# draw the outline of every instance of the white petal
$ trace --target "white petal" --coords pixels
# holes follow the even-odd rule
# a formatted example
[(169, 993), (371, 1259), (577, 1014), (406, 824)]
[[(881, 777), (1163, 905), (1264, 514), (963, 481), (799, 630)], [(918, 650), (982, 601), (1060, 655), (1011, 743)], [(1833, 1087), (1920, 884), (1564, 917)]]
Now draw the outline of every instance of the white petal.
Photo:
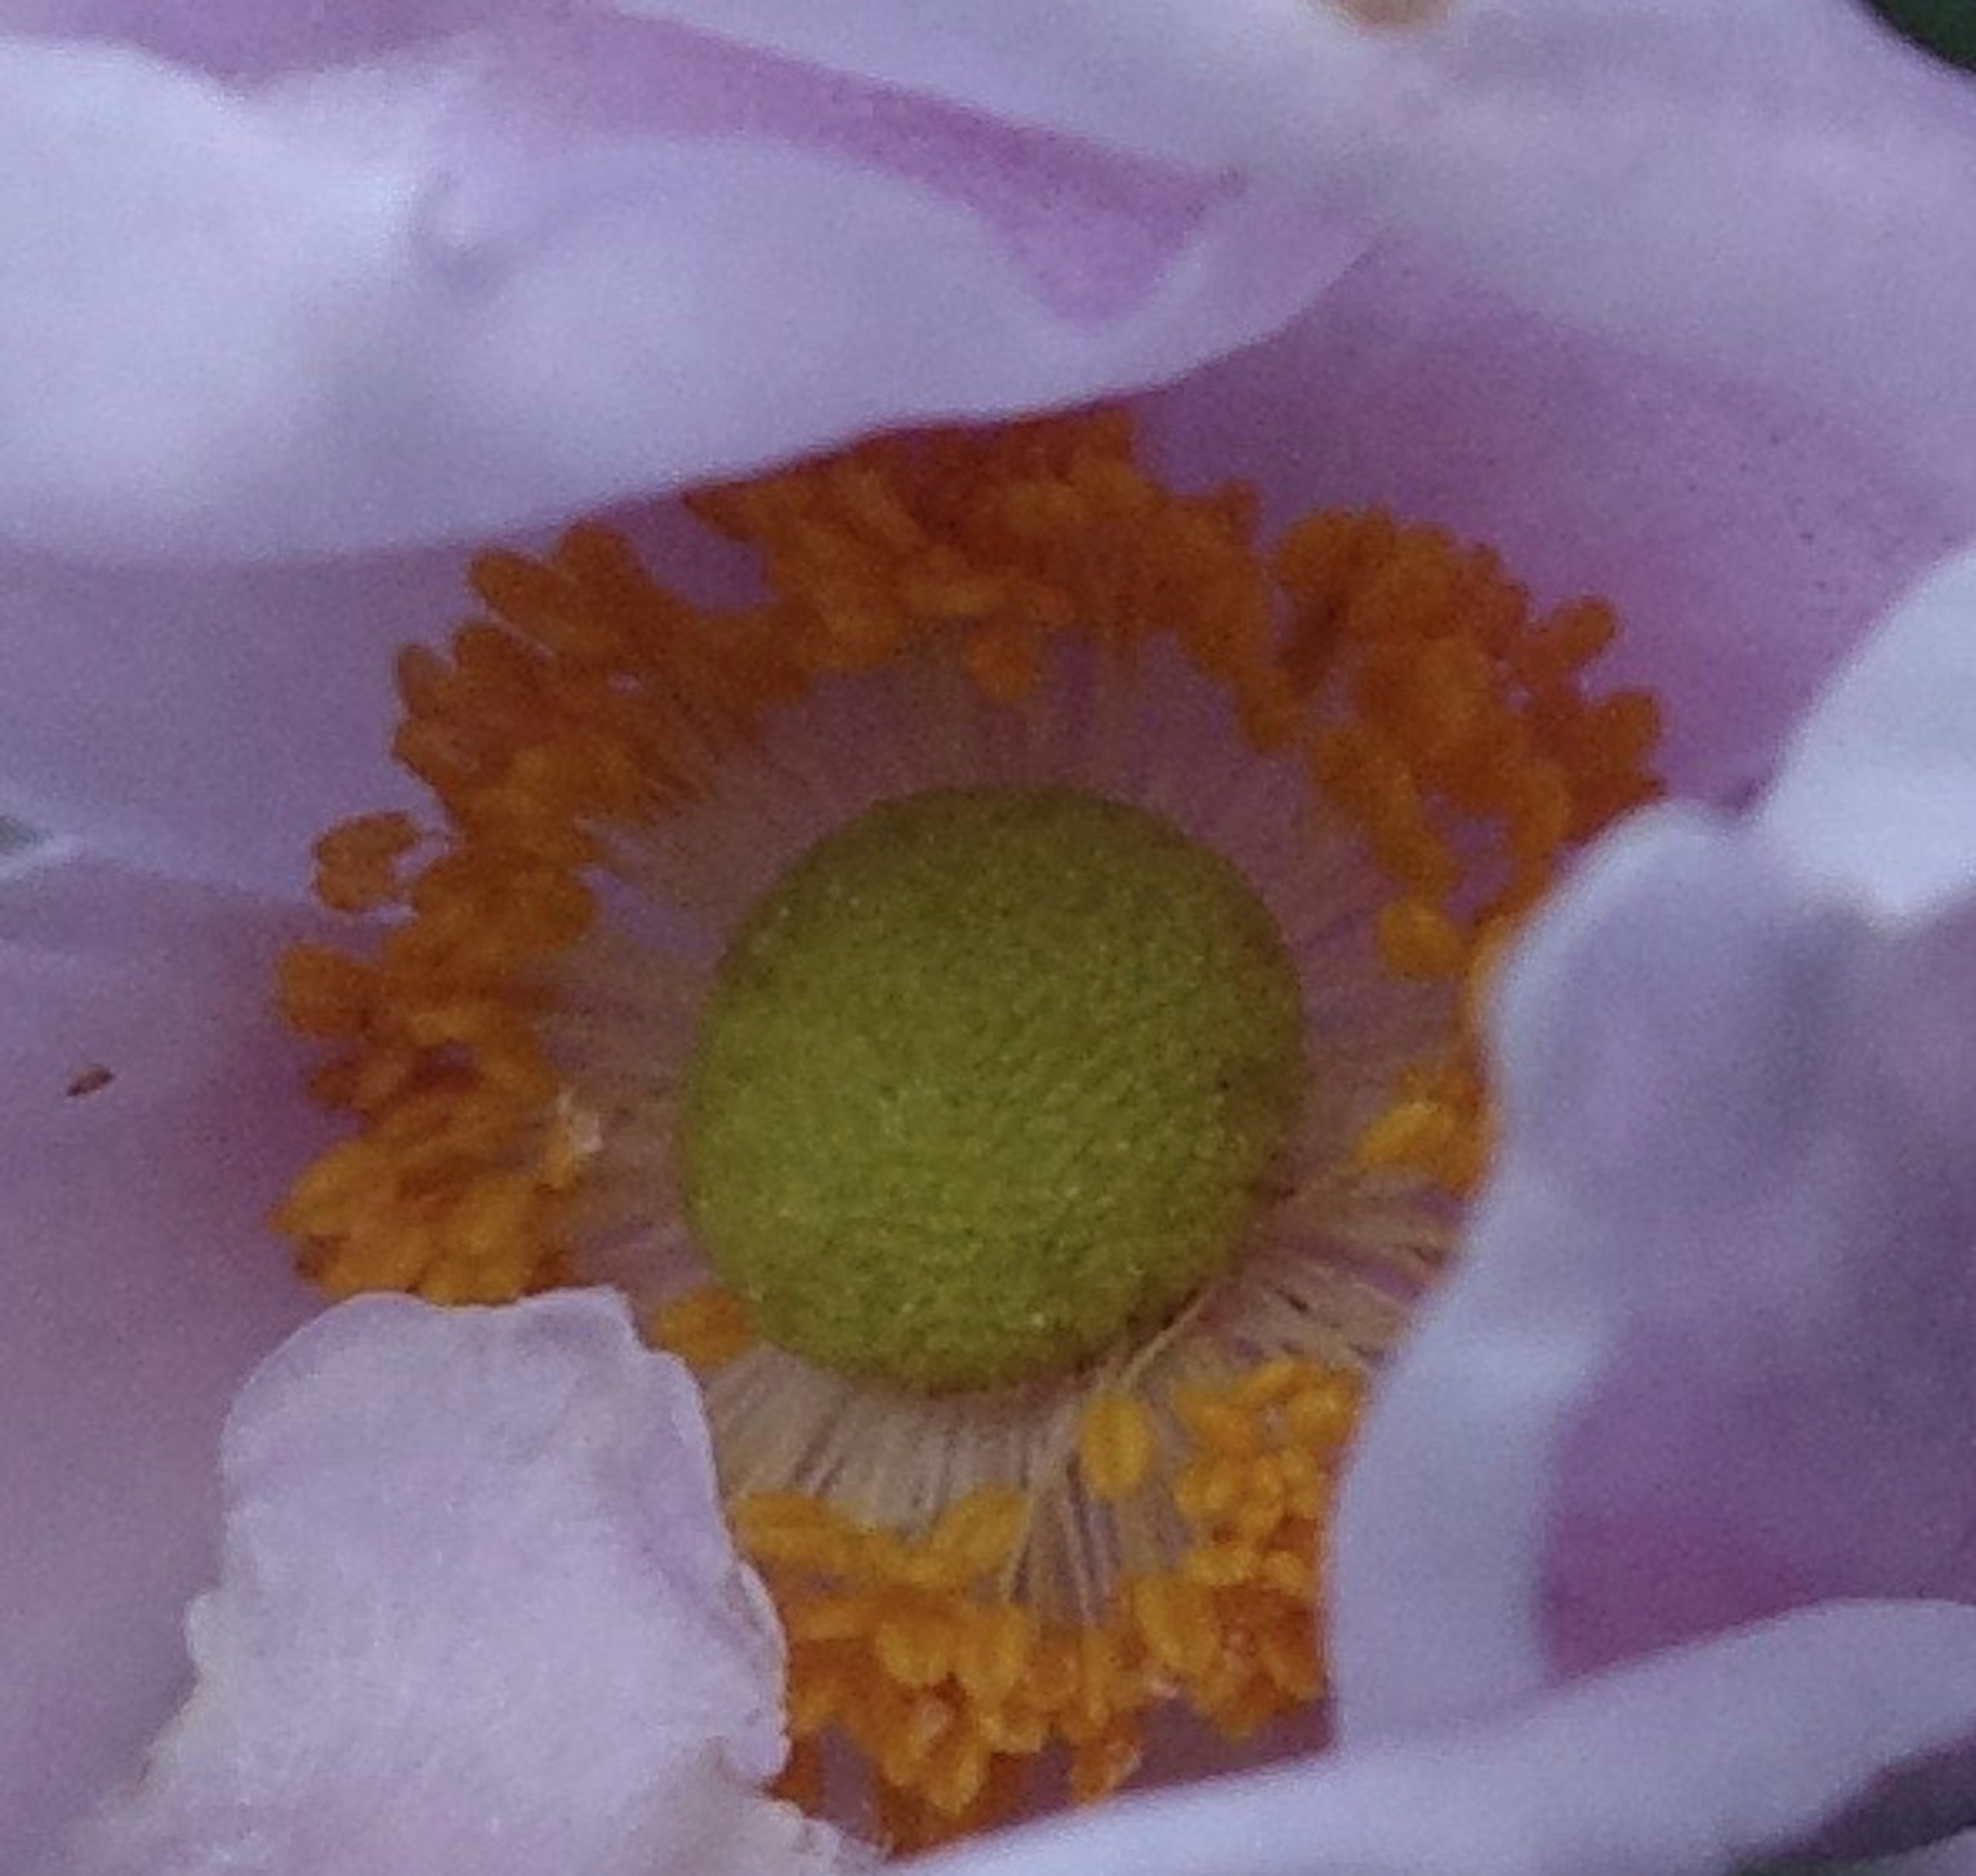
[(1976, 550), (1943, 565), (1900, 605), (1813, 710), (1793, 741), (1760, 813), (1760, 821), (1805, 875), (1826, 890), (1900, 919), (1925, 918), (1976, 885)]
[(697, 1388), (679, 1364), (640, 1345), (620, 1299), (569, 1292), (501, 1310), (440, 1310), (401, 1297), (362, 1298), (323, 1316), (266, 1362), (235, 1403), (222, 1450), (229, 1515), (222, 1577), (188, 1622), (199, 1685), (153, 1751), (143, 1782), (99, 1824), (82, 1868), (137, 1876), (641, 1876), (817, 1872), (853, 1865), (855, 1852), (758, 1790), (782, 1763), (781, 1640), (760, 1586), (737, 1561), (721, 1515)]

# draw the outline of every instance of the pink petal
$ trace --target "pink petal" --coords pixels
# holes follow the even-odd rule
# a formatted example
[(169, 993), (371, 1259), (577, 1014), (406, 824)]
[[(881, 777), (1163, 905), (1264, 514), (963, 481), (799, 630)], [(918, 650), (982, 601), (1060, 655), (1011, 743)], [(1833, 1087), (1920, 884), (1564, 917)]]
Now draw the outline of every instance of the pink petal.
[[(1932, 812), (1956, 796), (1976, 681), (1962, 642), (1974, 618), (1966, 566), (1924, 585), (1814, 713), (1769, 806), (1741, 829), (1669, 809), (1616, 834), (1543, 918), (1510, 970), (1494, 1029), (1505, 1109), (1503, 1143), (1457, 1271), (1388, 1379), (1349, 1482), (1338, 1538), (1333, 1657), (1345, 1737), (1379, 1739), (1494, 1713), (1564, 1677), (1737, 1624), (1836, 1597), (1976, 1597), (1975, 1189), (1964, 1169), (1976, 1093), (1964, 1044), (1976, 1015), (1976, 821)], [(1968, 1821), (1976, 1776), (1965, 1764), (1940, 1785), (1949, 1821)]]
[(152, 1753), (142, 1784), (115, 1802), (94, 1828), (81, 1868), (95, 1876), (221, 1868), (282, 1876), (542, 1876), (577, 1869), (590, 1876), (767, 1876), (862, 1867), (858, 1852), (758, 1790), (782, 1766), (782, 1643), (762, 1588), (736, 1558), (722, 1516), (697, 1388), (682, 1366), (643, 1347), (618, 1297), (569, 1292), (501, 1310), (439, 1310), (403, 1297), (366, 1297), (328, 1312), (265, 1363), (235, 1404), (222, 1449), (229, 1514), (223, 1573), (187, 1623), (199, 1685)]
[(1828, 410), (1846, 429), (1876, 438), (1965, 499), (1976, 490), (1976, 378), (1968, 369), (1966, 311), (1976, 290), (1976, 84), (1902, 41), (1853, 0), (1465, 0), (1443, 30), (1404, 41), (1418, 89), (1418, 133), (1394, 153), (1393, 222), (1531, 307)]
[[(33, 9), (29, 25), (91, 36), (0, 40), (0, 508), (25, 538), (96, 556), (172, 552), (228, 556), (386, 546), (545, 519), (647, 490), (725, 476), (890, 422), (1072, 401), (1164, 378), (1279, 326), (1352, 256), (1365, 188), (1285, 137), (1236, 135), (1257, 65), (1308, 80), (1306, 131), (1323, 147), (1353, 148), (1361, 35), (1283, 0), (1233, 30), (1192, 33), (1197, 61), (1174, 61), (1157, 16), (1069, 5), (998, 18), (985, 88), (950, 70), (950, 96), (875, 83), (861, 71), (871, 35), (854, 35), (837, 68), (734, 43), (642, 7), (525, 5), (436, 9), (393, 31), (377, 11), (315, 35), (229, 12), (203, 30), (174, 11)], [(1103, 25), (1118, 72), (1166, 72), (1143, 115), (1116, 87), (1062, 84), (1028, 117), (996, 107), (1016, 63), (1072, 71)], [(888, 11), (894, 41), (940, 35), (937, 9)]]
[(1856, 898), (1903, 919), (1927, 915), (1967, 895), (1976, 872), (1976, 745), (1970, 734), (1976, 701), (1976, 552), (1946, 564), (1905, 602), (1890, 625), (1866, 642), (1843, 677), (1806, 719), (1760, 810), (1761, 823), (1801, 872), (1834, 895)]
[(0, 961), (8, 1010), (0, 1052), (0, 1114), (12, 1292), (0, 1335), (0, 1802), (10, 1868), (26, 1868), (133, 1754), (175, 1701), (183, 1675), (181, 1610), (212, 1571), (218, 1496), (212, 1462), (226, 1406), (246, 1371), (311, 1306), (262, 1220), (283, 1183), (320, 1137), (301, 1096), (299, 1056), (272, 1033), (266, 1001), (271, 955), (295, 921), (280, 907), (74, 865), (8, 883), (0, 898)]
[(1976, 1612), (1942, 1605), (1863, 1604), (1827, 1606), (1578, 1683), (1497, 1723), (1106, 1806), (914, 1864), (927, 1876), (1346, 1876), (1373, 1871), (1443, 1876), (1727, 1876), (1808, 1845), (1909, 1769), (1924, 1769), (1976, 1731)]

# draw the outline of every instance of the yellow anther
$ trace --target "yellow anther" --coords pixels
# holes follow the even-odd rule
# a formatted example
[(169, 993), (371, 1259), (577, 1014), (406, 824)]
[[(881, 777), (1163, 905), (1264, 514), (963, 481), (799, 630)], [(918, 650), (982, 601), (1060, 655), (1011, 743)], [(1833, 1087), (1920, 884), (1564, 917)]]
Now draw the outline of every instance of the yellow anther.
[(1171, 1574), (1140, 1580), (1131, 1588), (1131, 1604), (1141, 1637), (1156, 1661), (1175, 1675), (1188, 1679), (1204, 1673), (1218, 1651), (1220, 1637), (1210, 1593), (1199, 1584)]
[(875, 1653), (878, 1663), (891, 1679), (904, 1686), (920, 1690), (934, 1688), (947, 1678), (955, 1662), (953, 1639), (944, 1623), (922, 1611), (906, 1610), (881, 1620), (877, 1629)]
[(1347, 1377), (1339, 1375), (1322, 1378), (1298, 1393), (1286, 1406), (1285, 1423), (1290, 1438), (1307, 1452), (1322, 1453), (1340, 1451), (1355, 1429), (1360, 1403), (1360, 1391)]
[(1261, 1429), (1256, 1416), (1223, 1394), (1200, 1388), (1187, 1388), (1176, 1393), (1175, 1411), (1188, 1433), (1207, 1451), (1226, 1457), (1247, 1459), (1260, 1449)]
[(366, 815), (341, 823), (318, 839), (314, 849), (315, 893), (327, 907), (344, 912), (366, 912), (394, 901), (399, 895), (398, 864), (417, 846), (419, 832), (410, 817), (400, 813)]
[(733, 1293), (716, 1286), (706, 1284), (672, 1297), (653, 1311), (648, 1320), (649, 1337), (657, 1346), (677, 1355), (700, 1372), (711, 1372), (739, 1357), (753, 1344), (753, 1337), (745, 1303)]
[(358, 1036), (363, 1033), (379, 992), (375, 970), (359, 961), (319, 945), (301, 945), (288, 951), (280, 961), (278, 991), (282, 1014), (298, 1034), (323, 1040)]
[(1080, 1802), (1092, 1803), (1118, 1789), (1137, 1769), (1143, 1756), (1135, 1729), (1103, 1733), (1081, 1745), (1073, 1756), (1070, 1778), (1072, 1796)]
[(953, 1729), (957, 1716), (949, 1702), (929, 1693), (914, 1696), (886, 1715), (879, 1765), (884, 1778), (893, 1785), (919, 1789), (922, 1773), (936, 1748)]
[(1443, 912), (1416, 898), (1407, 898), (1391, 902), (1378, 915), (1378, 943), (1382, 962), (1398, 977), (1431, 980), (1452, 976), (1462, 967), (1467, 949), (1461, 929)]
[(1150, 1473), (1155, 1453), (1155, 1436), (1151, 1419), (1141, 1401), (1126, 1393), (1110, 1390), (1095, 1395), (1082, 1411), (1078, 1427), (1078, 1452), (1081, 1476), (1086, 1489), (1100, 1502), (1116, 1502), (1132, 1496), (1143, 1487)]
[(1241, 1501), (1242, 1479), (1239, 1467), (1223, 1462), (1197, 1461), (1184, 1469), (1175, 1478), (1171, 1492), (1175, 1506), (1187, 1522), (1196, 1527), (1205, 1527), (1220, 1523), (1232, 1515)]
[(1198, 1546), (1187, 1552), (1181, 1561), (1181, 1571), (1190, 1582), (1210, 1588), (1227, 1588), (1248, 1583), (1258, 1574), (1261, 1567), (1260, 1552), (1249, 1542), (1221, 1539)]
[(1022, 1686), (1037, 1644), (1037, 1624), (1028, 1609), (1006, 1603), (993, 1603), (969, 1607), (954, 1644), (953, 1670), (955, 1679), (973, 1700), (985, 1708), (998, 1706)]
[(986, 1783), (990, 1761), (990, 1750), (978, 1736), (958, 1729), (941, 1741), (928, 1757), (919, 1786), (927, 1802), (937, 1811), (950, 1818), (958, 1818), (973, 1805)]
[(755, 1494), (729, 1502), (729, 1515), (740, 1541), (759, 1562), (779, 1564), (822, 1574), (843, 1574), (858, 1551), (855, 1535), (832, 1508), (805, 1495), (793, 1493)]
[(934, 1526), (926, 1547), (934, 1555), (950, 1562), (969, 1579), (991, 1574), (1007, 1564), (1021, 1539), (1031, 1511), (1027, 1495), (1011, 1489), (986, 1488), (971, 1492), (949, 1508)]
[(1398, 1101), (1365, 1129), (1357, 1144), (1355, 1154), (1359, 1165), (1368, 1172), (1390, 1171), (1420, 1165), (1444, 1152), (1454, 1142), (1460, 1128), (1459, 1117), (1439, 1103), (1421, 1099)]
[(1311, 1598), (1315, 1573), (1309, 1545), (1298, 1550), (1271, 1550), (1263, 1557), (1258, 1580), (1260, 1584), (1288, 1598), (1300, 1601)]
[(1277, 1406), (1321, 1373), (1305, 1357), (1284, 1354), (1263, 1361), (1241, 1377), (1229, 1392), (1230, 1400), (1238, 1408), (1254, 1413)]

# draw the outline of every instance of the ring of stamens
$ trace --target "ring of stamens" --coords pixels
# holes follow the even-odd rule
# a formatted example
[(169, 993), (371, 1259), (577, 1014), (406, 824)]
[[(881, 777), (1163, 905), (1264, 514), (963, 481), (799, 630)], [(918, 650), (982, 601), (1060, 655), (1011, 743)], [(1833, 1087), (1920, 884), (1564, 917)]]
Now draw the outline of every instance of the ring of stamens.
[[(654, 1337), (700, 1371), (733, 1521), (789, 1627), (795, 1785), (817, 1773), (821, 1742), (847, 1738), (870, 1766), (882, 1826), (901, 1845), (931, 1841), (1000, 1813), (1039, 1757), (1061, 1749), (1077, 1796), (1097, 1796), (1131, 1774), (1148, 1711), (1173, 1702), (1239, 1736), (1322, 1693), (1314, 1614), (1329, 1497), (1367, 1372), (1398, 1331), (1488, 1151), (1474, 1020), (1494, 958), (1569, 849), (1650, 794), (1655, 707), (1639, 694), (1588, 697), (1582, 678), (1615, 629), (1609, 608), (1586, 601), (1540, 617), (1490, 554), (1376, 513), (1313, 516), (1261, 555), (1245, 490), (1177, 495), (1139, 469), (1124, 418), (1112, 414), (888, 440), (696, 499), (697, 513), (760, 557), (766, 595), (726, 608), (698, 605), (654, 581), (618, 536), (580, 527), (542, 560), (493, 552), (473, 569), (484, 616), (400, 661), (398, 754), (437, 800), (433, 827), (386, 815), (347, 823), (318, 846), (318, 893), (370, 935), (354, 950), (304, 946), (285, 961), (282, 995), (293, 1025), (327, 1047), (314, 1090), (355, 1128), (296, 1182), (281, 1218), (331, 1292), (395, 1287), (443, 1301), (499, 1301), (562, 1282), (611, 1279), (633, 1290)], [(1207, 699), (1225, 716), (1229, 827), (1279, 862), (1263, 889), (1304, 973), (1310, 1059), (1330, 1093), (1311, 1103), (1285, 1185), (1235, 1267), (1151, 1339), (1065, 1376), (932, 1402), (814, 1370), (757, 1337), (734, 1297), (706, 1283), (680, 1225), (669, 1106), (712, 959), (673, 941), (661, 902), (716, 934), (731, 928), (798, 842), (789, 826), (883, 796), (884, 776), (818, 779), (837, 748), (861, 771), (890, 748), (912, 786), (950, 785), (963, 749), (1006, 780), (1092, 782), (1125, 799), (1172, 739), (1135, 715), (1192, 725)], [(1174, 781), (1185, 804), (1215, 794), (1204, 772)]]

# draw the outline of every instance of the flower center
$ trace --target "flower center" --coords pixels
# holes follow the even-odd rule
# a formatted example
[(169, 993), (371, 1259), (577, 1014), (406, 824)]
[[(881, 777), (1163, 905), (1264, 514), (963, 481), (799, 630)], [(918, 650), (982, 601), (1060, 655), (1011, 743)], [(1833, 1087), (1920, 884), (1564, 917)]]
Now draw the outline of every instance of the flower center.
[(832, 1370), (930, 1392), (983, 1387), (1069, 1368), (1167, 1321), (1239, 1247), (1297, 1113), (1304, 1070), (1298, 976), (1270, 915), (1233, 865), (1152, 813), (1068, 788), (930, 791), (874, 808), (812, 847), (759, 902), (723, 958), (688, 1073), (680, 1145), (687, 1211), (706, 1255), (768, 1339)]
[(402, 655), (397, 757), (433, 792), (432, 813), (362, 816), (318, 842), (318, 895), (364, 923), (354, 946), (300, 945), (282, 961), (283, 1007), (324, 1050), (310, 1086), (351, 1129), (298, 1179), (279, 1215), (321, 1284), (486, 1303), (575, 1281), (622, 1286), (652, 1339), (695, 1367), (736, 1538), (774, 1599), (789, 1640), (789, 1792), (815, 1807), (870, 1800), (866, 1823), (900, 1849), (979, 1828), (1056, 1784), (1085, 1801), (1119, 1787), (1167, 1709), (1237, 1739), (1322, 1697), (1322, 1560), (1332, 1498), (1369, 1377), (1442, 1265), (1460, 1203), (1486, 1167), (1491, 1123), (1476, 1025), (1495, 962), (1571, 849), (1653, 793), (1654, 700), (1587, 686), (1616, 621), (1596, 599), (1537, 612), (1493, 552), (1376, 511), (1308, 515), (1265, 544), (1251, 491), (1175, 492), (1144, 472), (1120, 413), (893, 438), (692, 498), (693, 514), (753, 556), (762, 585), (734, 605), (700, 604), (650, 572), (621, 536), (585, 525), (539, 558), (492, 551), (473, 565), (478, 611), (450, 644)]

